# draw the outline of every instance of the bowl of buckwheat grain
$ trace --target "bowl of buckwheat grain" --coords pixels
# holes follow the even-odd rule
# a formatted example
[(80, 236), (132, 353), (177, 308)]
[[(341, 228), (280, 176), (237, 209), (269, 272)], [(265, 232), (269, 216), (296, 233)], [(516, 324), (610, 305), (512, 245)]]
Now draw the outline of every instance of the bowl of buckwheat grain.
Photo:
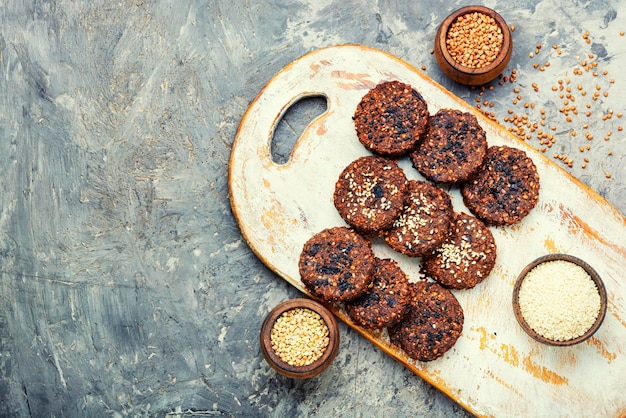
[(528, 264), (519, 275), (513, 288), (513, 310), (519, 324), (528, 335), (537, 341), (554, 346), (571, 346), (587, 340), (598, 330), (604, 319), (607, 308), (607, 293), (600, 276), (589, 264), (577, 257), (565, 254), (550, 254), (539, 258)]
[(506, 67), (511, 57), (513, 45), (511, 31), (502, 17), (492, 9), (477, 5), (463, 7), (455, 11), (442, 21), (436, 33), (434, 45), (434, 52), (437, 62), (443, 73), (456, 82), (467, 85), (482, 85), (498, 77)]
[(263, 356), (269, 365), (281, 375), (291, 378), (302, 379), (314, 377), (328, 368), (334, 360), (337, 354), (340, 342), (339, 331), (336, 319), (330, 310), (321, 304), (313, 300), (304, 298), (294, 298), (281, 303), (271, 310), (264, 320), (260, 334), (260, 346)]

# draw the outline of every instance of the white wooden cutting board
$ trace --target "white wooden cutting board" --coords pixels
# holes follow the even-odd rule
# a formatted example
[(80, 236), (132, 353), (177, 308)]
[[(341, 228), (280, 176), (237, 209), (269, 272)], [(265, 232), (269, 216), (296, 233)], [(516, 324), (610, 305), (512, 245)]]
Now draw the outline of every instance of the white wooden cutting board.
[[(465, 310), (464, 334), (444, 357), (429, 363), (416, 362), (388, 343), (386, 332), (371, 332), (354, 326), (341, 308), (333, 307), (336, 315), (388, 354), (451, 397), (470, 412), (485, 416), (626, 416), (626, 218), (597, 194), (572, 177), (541, 154), (518, 140), (504, 129), (403, 61), (381, 51), (358, 45), (341, 45), (311, 52), (292, 63), (274, 76), (252, 103), (242, 119), (232, 148), (229, 175), (231, 205), (245, 240), (260, 259), (281, 277), (305, 293), (297, 265), (302, 246), (313, 234), (327, 227), (345, 225), (334, 208), (332, 199), (335, 181), (346, 164), (368, 152), (357, 140), (351, 117), (362, 96), (379, 82), (394, 79), (410, 84), (420, 92), (428, 103), (431, 115), (444, 106), (474, 113), (485, 130), (490, 145), (504, 144), (524, 149), (537, 165), (541, 179), (540, 201), (529, 216), (512, 227), (491, 227), (498, 247), (497, 263), (489, 278), (473, 289), (454, 292)], [(592, 265), (603, 278), (609, 299), (607, 315), (601, 328), (590, 340), (572, 347), (552, 347), (539, 344), (525, 334), (516, 321), (511, 304), (514, 281), (525, 265), (541, 255), (559, 252), (579, 256)], [(272, 162), (270, 146), (276, 125), (292, 104), (306, 96), (326, 96), (327, 110), (310, 124), (297, 142), (288, 163), (281, 165)], [(377, 242), (373, 249), (378, 256), (395, 258), (410, 277), (419, 278), (419, 260), (402, 256)], [(451, 188), (455, 211), (466, 211), (458, 190)], [(421, 178), (406, 159), (400, 162), (409, 178)]]

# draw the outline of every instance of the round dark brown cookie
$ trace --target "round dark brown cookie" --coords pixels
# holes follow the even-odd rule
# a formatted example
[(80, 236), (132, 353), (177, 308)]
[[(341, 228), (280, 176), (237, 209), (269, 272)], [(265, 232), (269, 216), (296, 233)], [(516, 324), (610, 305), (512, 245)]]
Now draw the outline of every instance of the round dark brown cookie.
[(426, 274), (444, 286), (455, 289), (468, 289), (474, 287), (488, 277), (495, 264), (496, 258), (496, 243), (490, 230), (482, 221), (466, 213), (457, 213), (453, 222), (447, 239), (435, 252), (423, 259), (422, 266)]
[(392, 327), (388, 328), (389, 335), (391, 343), (399, 347), (406, 352), (408, 356), (416, 360), (425, 362), (432, 361), (442, 356), (455, 344), (462, 332), (464, 321), (464, 315), (462, 307), (451, 291), (434, 282), (428, 281), (421, 281), (411, 284), (412, 296), (407, 313), (399, 323)]
[(407, 197), (402, 210), (389, 229), (383, 232), (384, 241), (396, 251), (411, 257), (419, 257), (433, 252), (447, 237), (454, 213), (450, 196), (442, 189), (429, 182), (416, 180), (410, 180), (408, 184)]
[(459, 110), (443, 108), (429, 118), (427, 131), (419, 145), (410, 155), (411, 162), (418, 172), (431, 181), (442, 183), (455, 183), (467, 180), (471, 175), (477, 171), (483, 162), (487, 149), (486, 134), (474, 115), (470, 113), (465, 113)]
[(429, 114), (427, 104), (419, 92), (409, 85), (395, 80), (380, 83), (366, 93), (357, 106), (353, 118), (358, 139), (368, 150), (377, 154), (389, 157), (397, 157), (405, 154), (414, 149), (424, 132)]
[(402, 208), (407, 185), (407, 180), (403, 170), (399, 167), (396, 161), (377, 156), (367, 156), (359, 158), (348, 165), (340, 175), (335, 185), (334, 198), (334, 204), (343, 219), (357, 230), (366, 232), (377, 231), (390, 227)]
[(305, 243), (299, 258), (299, 270), (303, 284), (314, 295), (325, 301), (346, 301), (354, 299), (362, 295), (371, 285), (373, 281), (374, 257), (370, 242), (351, 229), (342, 226), (325, 229), (316, 234)]
[(410, 296), (409, 282), (408, 277), (395, 260), (375, 258), (374, 276), (373, 285), (362, 296), (344, 305), (349, 316), (356, 324), (373, 329), (379, 329), (391, 326), (400, 321), (406, 312)]
[(490, 225), (510, 225), (516, 223), (529, 214), (538, 202), (540, 184), (537, 169), (533, 162), (523, 150), (506, 146), (493, 146), (488, 149), (484, 164), (478, 172), (466, 183), (461, 188), (461, 192), (465, 205), (479, 218)]

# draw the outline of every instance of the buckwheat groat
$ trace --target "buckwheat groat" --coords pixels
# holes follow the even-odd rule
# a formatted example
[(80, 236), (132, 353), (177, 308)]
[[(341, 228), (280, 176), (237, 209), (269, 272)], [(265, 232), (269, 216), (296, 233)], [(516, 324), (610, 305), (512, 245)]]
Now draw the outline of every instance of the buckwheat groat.
[(396, 251), (411, 257), (419, 257), (433, 252), (446, 239), (453, 217), (453, 210), (450, 196), (443, 190), (429, 182), (414, 180), (409, 180), (408, 185), (407, 198), (402, 210), (389, 229), (383, 232), (383, 236), (387, 244)]
[(425, 128), (429, 114), (426, 102), (417, 90), (406, 84), (396, 81), (381, 82), (368, 92), (358, 104), (353, 118), (358, 139), (367, 149), (382, 156), (393, 157), (404, 155), (415, 148)]
[(461, 187), (461, 191), (465, 205), (479, 218), (490, 225), (508, 225), (516, 223), (528, 215), (537, 203), (540, 189), (539, 176), (535, 165), (523, 150), (506, 146), (493, 146), (488, 149), (484, 164), (475, 175)]
[(448, 237), (436, 251), (428, 256), (424, 257), (422, 265), (425, 272), (431, 277), (444, 286), (455, 289), (468, 289), (474, 287), (488, 277), (495, 264), (496, 258), (496, 244), (492, 233), (484, 223), (473, 216), (463, 213), (457, 213), (450, 229)]
[(392, 344), (396, 345), (405, 351), (410, 358), (425, 362), (432, 361), (442, 356), (453, 347), (462, 332), (464, 321), (463, 309), (458, 301), (451, 291), (434, 282), (426, 281), (412, 283), (412, 296), (407, 313), (401, 322), (388, 329), (390, 340)]
[(373, 274), (374, 279), (373, 284), (364, 294), (355, 300), (346, 303), (345, 307), (349, 316), (355, 323), (371, 329), (379, 329), (393, 325), (400, 321), (405, 313), (408, 305), (410, 294), (409, 281), (407, 276), (395, 260), (375, 258), (375, 266)]
[(323, 230), (312, 237), (304, 244), (299, 260), (299, 270), (302, 282), (312, 294), (326, 301), (346, 301), (354, 299), (362, 295), (373, 282), (374, 256), (370, 242), (349, 228), (343, 227), (334, 227)]
[(344, 169), (336, 183), (334, 195), (334, 204), (342, 218), (350, 225), (359, 231), (369, 232), (381, 230), (390, 227), (402, 208), (405, 196), (407, 179), (403, 171), (394, 160), (376, 156), (365, 156), (354, 161)]
[(411, 162), (418, 172), (431, 181), (442, 183), (455, 183), (467, 180), (472, 174), (476, 172), (483, 162), (487, 149), (486, 134), (473, 114), (453, 109), (442, 109), (429, 118), (427, 131), (418, 147), (410, 155)]

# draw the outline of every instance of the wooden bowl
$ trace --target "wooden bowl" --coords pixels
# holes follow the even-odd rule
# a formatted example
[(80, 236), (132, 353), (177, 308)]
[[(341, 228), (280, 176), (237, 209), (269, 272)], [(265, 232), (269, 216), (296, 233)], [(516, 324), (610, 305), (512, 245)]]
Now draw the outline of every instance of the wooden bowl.
[[(514, 312), (518, 322), (524, 331), (530, 336), (537, 341), (548, 345), (557, 346), (569, 346), (577, 344), (588, 339), (598, 330), (604, 319), (607, 308), (607, 295), (605, 287), (600, 277), (594, 269), (584, 261), (576, 257), (565, 254), (549, 254), (541, 257), (528, 264), (521, 272), (517, 278), (514, 286), (512, 299)], [(519, 293), (522, 283), (528, 272), (540, 264), (546, 262), (555, 260), (564, 260), (575, 264), (583, 268), (589, 275), (596, 285), (600, 298), (600, 311), (593, 325), (581, 336), (565, 341), (557, 341), (549, 339), (541, 335), (531, 328), (522, 315), (519, 305)]]
[[(480, 85), (485, 84), (499, 76), (503, 72), (510, 60), (512, 53), (513, 45), (511, 32), (508, 26), (504, 20), (498, 13), (491, 9), (483, 6), (474, 5), (472, 6), (467, 6), (457, 10), (448, 16), (440, 25), (435, 36), (434, 47), (434, 53), (439, 66), (446, 75), (457, 83), (468, 85)], [(471, 68), (458, 63), (449, 53), (446, 44), (446, 40), (449, 28), (458, 17), (466, 14), (477, 12), (492, 17), (501, 28), (503, 36), (503, 42), (502, 47), (498, 55), (491, 63), (479, 68)]]
[[(280, 374), (290, 378), (303, 379), (313, 377), (319, 374), (328, 368), (334, 360), (338, 352), (340, 341), (339, 331), (336, 319), (330, 310), (314, 300), (303, 298), (296, 298), (281, 303), (274, 308), (266, 317), (261, 328), (260, 337), (260, 345), (261, 351), (265, 359), (272, 368)], [(311, 364), (303, 366), (293, 366), (283, 361), (275, 352), (272, 348), (271, 339), (271, 332), (275, 322), (284, 312), (291, 310), (296, 308), (306, 308), (318, 313), (327, 325), (329, 333), (329, 342), (322, 356)]]

